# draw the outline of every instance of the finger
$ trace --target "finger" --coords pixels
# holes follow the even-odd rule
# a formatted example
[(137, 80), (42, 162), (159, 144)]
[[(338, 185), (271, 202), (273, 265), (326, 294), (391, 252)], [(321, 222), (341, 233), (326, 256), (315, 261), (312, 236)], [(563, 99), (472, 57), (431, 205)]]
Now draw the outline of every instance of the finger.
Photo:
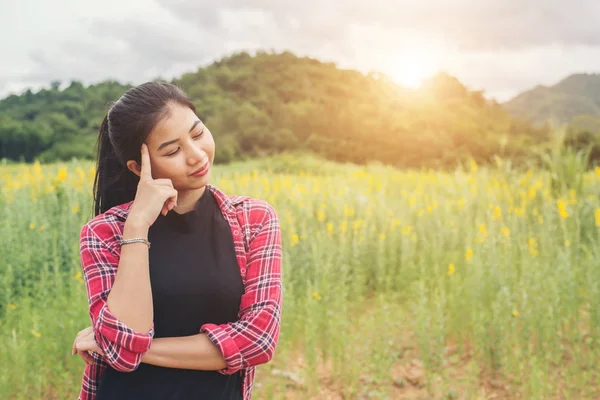
[(87, 350), (81, 350), (83, 351), (79, 351), (78, 354), (83, 360), (85, 362), (88, 364), (90, 364), (94, 362), (94, 361), (93, 357), (89, 354)]
[(176, 207), (176, 201), (172, 198), (168, 198), (166, 202), (167, 207), (171, 210)]
[(78, 350), (77, 349), (78, 339), (76, 339), (73, 343), (72, 347), (72, 351), (71, 354), (74, 355), (76, 354)]
[(152, 180), (150, 160), (148, 149), (147, 145), (144, 143), (142, 144), (141, 153), (141, 165), (140, 178), (142, 178), (146, 180)]
[(78, 341), (76, 345), (76, 350), (79, 351), (86, 350), (90, 350), (94, 351), (98, 349), (99, 349), (99, 347), (96, 341), (93, 337), (88, 337), (90, 338), (84, 338)]

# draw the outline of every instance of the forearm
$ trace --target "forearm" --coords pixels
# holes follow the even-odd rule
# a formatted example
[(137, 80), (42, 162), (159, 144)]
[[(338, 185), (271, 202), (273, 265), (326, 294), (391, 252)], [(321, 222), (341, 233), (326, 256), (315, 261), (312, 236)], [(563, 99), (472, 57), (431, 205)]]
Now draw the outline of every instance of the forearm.
[(192, 336), (165, 338), (158, 338), (154, 339), (149, 350), (142, 356), (142, 362), (149, 364), (165, 367), (185, 369), (204, 370), (219, 370), (225, 368), (226, 364), (222, 354), (218, 348), (211, 342), (205, 334), (197, 334)]
[[(130, 243), (122, 246), (117, 273), (107, 300), (108, 308), (117, 318), (133, 330), (143, 333), (149, 331), (153, 322), (153, 305), (149, 269), (149, 257), (148, 246), (143, 243)], [(148, 229), (132, 222), (126, 221), (123, 235), (124, 239), (141, 237), (147, 239)]]

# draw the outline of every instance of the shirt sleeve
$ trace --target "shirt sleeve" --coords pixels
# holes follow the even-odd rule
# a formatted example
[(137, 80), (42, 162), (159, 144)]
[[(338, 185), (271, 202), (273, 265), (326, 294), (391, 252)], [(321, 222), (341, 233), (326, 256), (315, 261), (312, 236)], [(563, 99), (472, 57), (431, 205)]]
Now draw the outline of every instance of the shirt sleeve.
[(221, 351), (228, 367), (217, 371), (223, 374), (232, 374), (241, 369), (265, 363), (271, 360), (276, 347), (279, 335), (282, 297), (281, 262), (282, 255), (280, 226), (278, 217), (272, 207), (265, 202), (264, 210), (257, 213), (264, 213), (259, 230), (249, 244), (249, 251), (247, 257), (245, 293), (241, 296), (240, 319), (236, 322), (218, 325), (209, 323), (202, 325), (200, 331), (205, 334)]
[(148, 332), (143, 333), (135, 331), (118, 319), (108, 308), (107, 299), (116, 275), (119, 260), (119, 256), (86, 224), (82, 228), (80, 236), (80, 256), (88, 297), (89, 311), (97, 343), (104, 353), (104, 359), (111, 367), (123, 372), (130, 372), (137, 369), (145, 352), (149, 349), (154, 335), (154, 322)]

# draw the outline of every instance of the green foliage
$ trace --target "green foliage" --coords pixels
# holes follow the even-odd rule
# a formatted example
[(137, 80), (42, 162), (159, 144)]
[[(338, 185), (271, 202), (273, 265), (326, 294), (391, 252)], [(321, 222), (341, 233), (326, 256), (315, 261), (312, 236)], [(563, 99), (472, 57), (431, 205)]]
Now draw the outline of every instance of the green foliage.
[(571, 147), (564, 146), (566, 132), (564, 131), (557, 135), (551, 147), (546, 151), (539, 151), (538, 153), (544, 165), (550, 172), (550, 181), (553, 194), (557, 197), (564, 195), (570, 190), (574, 190), (577, 195), (581, 195), (584, 180), (584, 176), (590, 163), (590, 157), (593, 147), (589, 145), (586, 149), (578, 150)]
[[(298, 57), (289, 52), (258, 52), (255, 56), (241, 51), (172, 81), (188, 93), (196, 106), (199, 115), (213, 132), (218, 149), (218, 161), (223, 163), (299, 150), (311, 151), (331, 160), (364, 164), (371, 161), (402, 167), (453, 167), (469, 157), (486, 164), (496, 155), (518, 161), (526, 157), (528, 147), (547, 139), (548, 131), (514, 119), (497, 102), (486, 100), (481, 92), (469, 90), (455, 78), (446, 74), (440, 74), (432, 78), (418, 91), (396, 85), (386, 76), (379, 74), (364, 75), (357, 71), (340, 69), (333, 63), (326, 63), (306, 57)], [(19, 96), (14, 95), (0, 101), (0, 117), (9, 121), (0, 132), (0, 157), (16, 160), (24, 155), (26, 161), (39, 156), (48, 161), (70, 158), (75, 155), (85, 159), (93, 156), (87, 145), (97, 130), (109, 104), (119, 98), (129, 86), (110, 81), (87, 87), (75, 81), (62, 91), (58, 81), (37, 93), (28, 91)]]
[(67, 160), (72, 157), (93, 158), (93, 145), (100, 123), (112, 101), (116, 100), (129, 86), (110, 81), (85, 87), (79, 82), (74, 81), (64, 90), (59, 90), (59, 82), (52, 82), (50, 88), (41, 90), (35, 94), (28, 90), (22, 96), (12, 95), (0, 101), (0, 158), (31, 162), (36, 158), (44, 161)]

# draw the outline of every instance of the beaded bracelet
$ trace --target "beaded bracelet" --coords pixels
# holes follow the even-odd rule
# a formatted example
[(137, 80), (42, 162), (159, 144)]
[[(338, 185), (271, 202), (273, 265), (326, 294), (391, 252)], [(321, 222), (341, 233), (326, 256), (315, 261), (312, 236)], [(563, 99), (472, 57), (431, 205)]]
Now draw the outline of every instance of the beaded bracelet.
[(120, 245), (127, 244), (131, 243), (142, 242), (148, 245), (148, 248), (150, 248), (150, 243), (147, 239), (141, 238), (133, 238), (131, 239), (120, 239), (119, 242)]

